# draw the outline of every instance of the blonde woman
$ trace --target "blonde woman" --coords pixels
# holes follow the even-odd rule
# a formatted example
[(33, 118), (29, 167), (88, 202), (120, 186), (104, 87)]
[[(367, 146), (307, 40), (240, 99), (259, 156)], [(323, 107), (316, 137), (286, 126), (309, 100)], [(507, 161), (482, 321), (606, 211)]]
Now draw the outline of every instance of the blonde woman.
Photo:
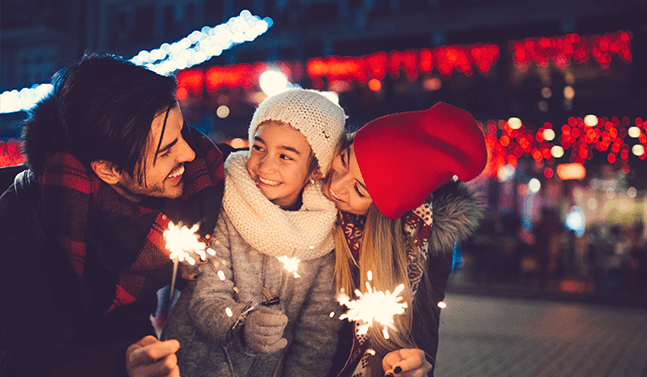
[(366, 336), (358, 336), (351, 326), (343, 331), (331, 375), (348, 376), (432, 376), (438, 344), (439, 302), (443, 300), (445, 287), (451, 268), (453, 244), (474, 231), (483, 215), (483, 209), (478, 197), (462, 183), (477, 177), (485, 167), (487, 155), (482, 131), (468, 112), (445, 103), (438, 103), (428, 110), (392, 114), (371, 121), (360, 129), (335, 158), (323, 189), (324, 195), (334, 202), (340, 212), (335, 232), (336, 260), (336, 284), (338, 292), (366, 291), (368, 270), (372, 272), (371, 286), (375, 289), (393, 291), (400, 283), (406, 286), (402, 293), (408, 305), (404, 314), (395, 317), (396, 331), (390, 331), (390, 338), (385, 340), (380, 328), (371, 328)]

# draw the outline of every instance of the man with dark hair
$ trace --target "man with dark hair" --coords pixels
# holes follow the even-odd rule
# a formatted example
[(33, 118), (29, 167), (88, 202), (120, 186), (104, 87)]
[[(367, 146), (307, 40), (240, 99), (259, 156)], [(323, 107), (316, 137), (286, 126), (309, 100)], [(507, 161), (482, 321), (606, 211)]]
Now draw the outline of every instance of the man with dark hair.
[(162, 76), (112, 55), (92, 55), (54, 76), (54, 92), (35, 107), (25, 125), (24, 147), (30, 169), (23, 171), (0, 198), (0, 290), (2, 297), (0, 376), (179, 376), (175, 353), (180, 346), (176, 340), (157, 341), (150, 319), (157, 306), (157, 291), (170, 283), (173, 271), (163, 234), (169, 223), (200, 224), (198, 235), (207, 236), (213, 231), (220, 208), (223, 190), (223, 154), (205, 136), (186, 126), (175, 96), (175, 78)]

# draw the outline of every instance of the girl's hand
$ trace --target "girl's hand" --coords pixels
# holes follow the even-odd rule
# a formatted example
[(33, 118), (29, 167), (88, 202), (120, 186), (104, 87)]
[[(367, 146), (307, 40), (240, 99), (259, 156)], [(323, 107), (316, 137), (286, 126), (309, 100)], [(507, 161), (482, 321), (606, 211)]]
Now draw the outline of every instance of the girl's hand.
[(426, 376), (428, 372), (432, 370), (432, 365), (426, 360), (424, 351), (417, 349), (400, 349), (389, 353), (383, 358), (382, 364), (385, 376), (390, 377), (400, 376), (401, 377), (419, 377)]

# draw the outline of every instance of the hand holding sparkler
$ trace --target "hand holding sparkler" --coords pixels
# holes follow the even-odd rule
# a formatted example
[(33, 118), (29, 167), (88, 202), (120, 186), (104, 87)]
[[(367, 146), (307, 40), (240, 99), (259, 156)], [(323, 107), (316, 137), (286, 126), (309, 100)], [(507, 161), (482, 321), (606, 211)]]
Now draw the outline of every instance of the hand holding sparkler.
[[(383, 328), (382, 332), (386, 340), (390, 337), (387, 328), (395, 330), (393, 323), (393, 316), (402, 314), (407, 306), (407, 302), (402, 302), (403, 297), (398, 295), (404, 288), (403, 284), (399, 285), (392, 294), (388, 289), (386, 292), (378, 291), (374, 291), (369, 282), (366, 282), (367, 292), (363, 294), (360, 290), (355, 290), (355, 294), (360, 298), (352, 300), (345, 294), (340, 294), (338, 298), (339, 303), (349, 308), (348, 312), (341, 315), (339, 319), (347, 319), (350, 321), (356, 321), (359, 326), (358, 331), (359, 335), (366, 334), (370, 326), (376, 323), (382, 324)], [(368, 276), (369, 281), (372, 280), (372, 275), (370, 270)]]
[(287, 316), (280, 311), (266, 306), (260, 306), (258, 309), (251, 312), (245, 322), (244, 331), (244, 337), (248, 348), (256, 353), (271, 353), (276, 352), (284, 348), (287, 344), (287, 340), (283, 337), (284, 329), (288, 322)]
[(425, 376), (432, 369), (432, 365), (427, 360), (425, 356), (425, 352), (419, 349), (398, 349), (400, 350), (393, 351), (384, 356), (382, 362), (382, 366), (386, 376), (394, 376), (395, 373), (405, 375), (415, 375)]

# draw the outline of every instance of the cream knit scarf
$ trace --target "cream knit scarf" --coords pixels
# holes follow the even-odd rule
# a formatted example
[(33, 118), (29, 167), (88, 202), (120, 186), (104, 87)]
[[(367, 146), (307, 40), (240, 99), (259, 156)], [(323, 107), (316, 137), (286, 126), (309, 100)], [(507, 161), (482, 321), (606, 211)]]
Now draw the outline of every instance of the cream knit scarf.
[(225, 190), (223, 200), (223, 208), (241, 237), (255, 249), (263, 254), (276, 257), (295, 257), (301, 261), (311, 260), (324, 255), (334, 249), (332, 231), (335, 223), (337, 211), (335, 205), (323, 196), (321, 183), (307, 184), (302, 194), (303, 206), (297, 211), (287, 211), (272, 203), (263, 195), (249, 175), (246, 166), (249, 155), (248, 151), (231, 153), (225, 163)]

